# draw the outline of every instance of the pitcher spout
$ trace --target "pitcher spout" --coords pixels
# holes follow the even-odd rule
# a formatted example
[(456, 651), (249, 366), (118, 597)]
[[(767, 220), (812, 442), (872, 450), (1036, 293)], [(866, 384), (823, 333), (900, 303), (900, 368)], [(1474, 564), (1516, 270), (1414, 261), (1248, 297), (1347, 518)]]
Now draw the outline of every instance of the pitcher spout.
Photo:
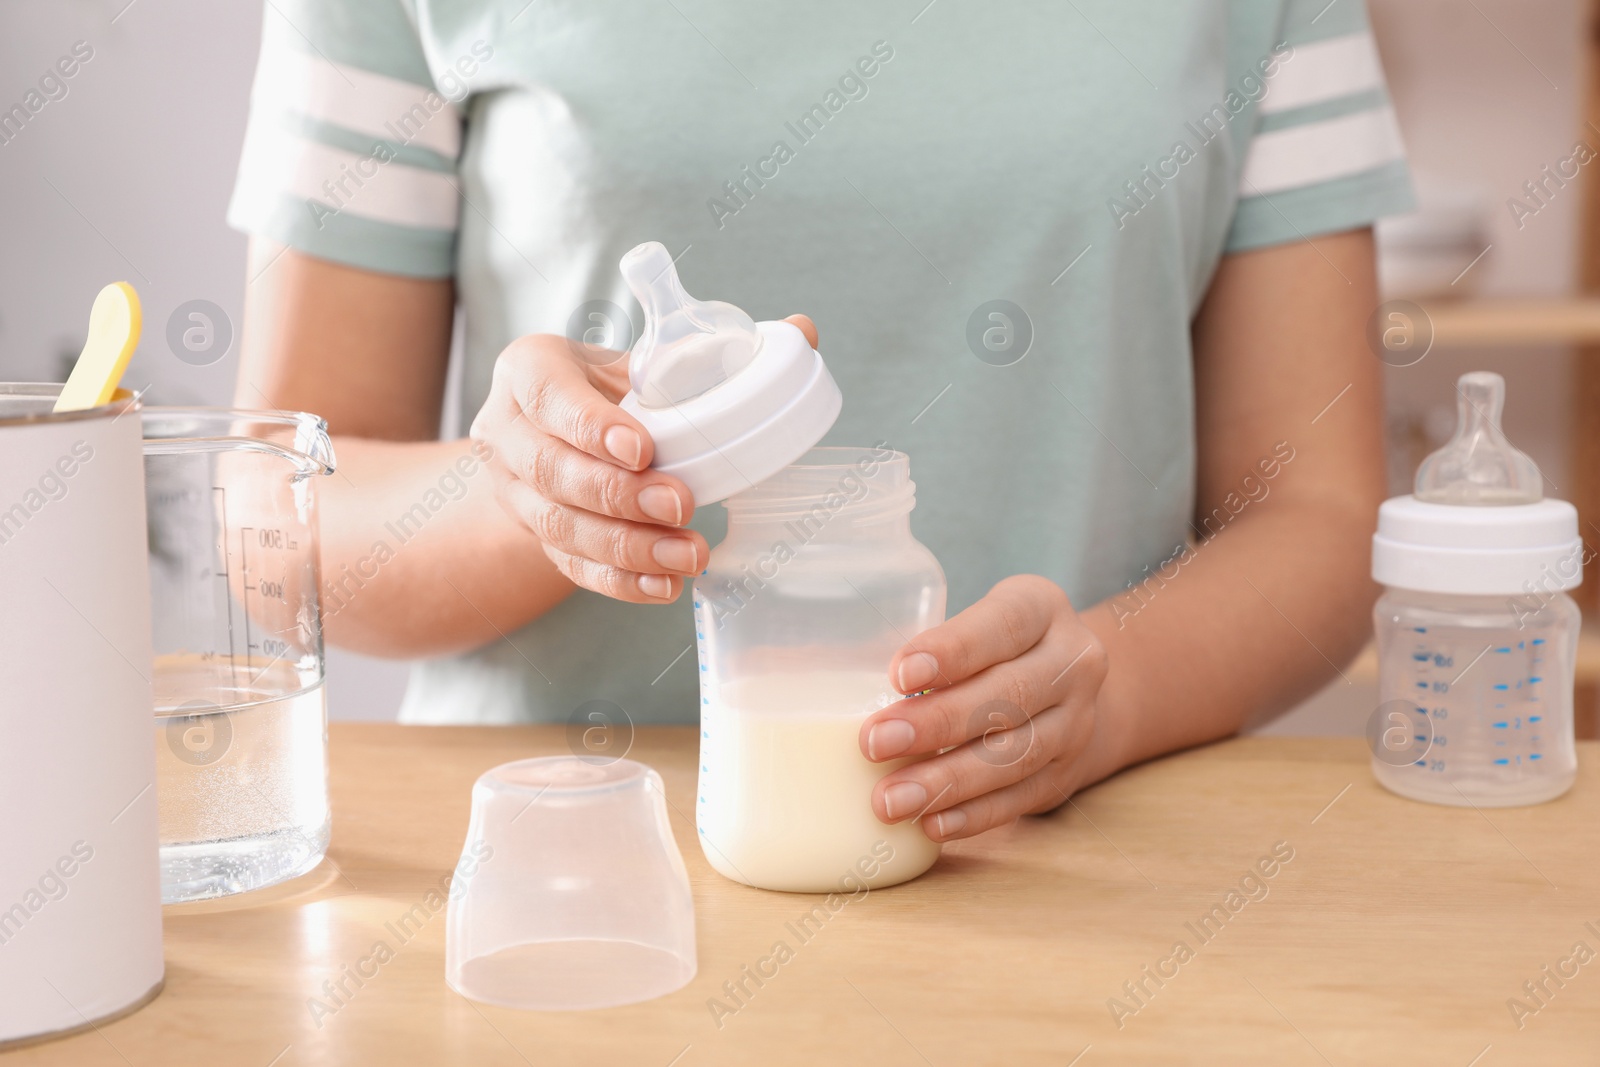
[(280, 457), (292, 465), (291, 481), (299, 481), (313, 476), (333, 474), (337, 462), (325, 418), (305, 412), (275, 412), (235, 409), (154, 407), (144, 409), (145, 440), (144, 449), (146, 456), (239, 451), (248, 451)]

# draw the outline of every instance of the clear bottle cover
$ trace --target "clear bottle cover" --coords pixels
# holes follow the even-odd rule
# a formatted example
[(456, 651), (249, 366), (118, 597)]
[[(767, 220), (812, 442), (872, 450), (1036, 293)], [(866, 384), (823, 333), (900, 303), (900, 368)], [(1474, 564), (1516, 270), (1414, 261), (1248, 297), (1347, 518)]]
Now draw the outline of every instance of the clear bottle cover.
[(1500, 425), (1505, 399), (1505, 381), (1498, 373), (1480, 371), (1463, 374), (1457, 381), (1458, 423), (1451, 440), (1420, 463), (1415, 477), (1414, 496), (1425, 503), (1473, 506), (1501, 506), (1537, 503), (1543, 498), (1541, 473), (1532, 459), (1509, 443)]
[(712, 390), (749, 365), (761, 349), (762, 337), (750, 315), (730, 303), (697, 300), (685, 292), (670, 254), (660, 242), (648, 242), (637, 246), (623, 256), (619, 265), (625, 281), (643, 309), (644, 327), (631, 353), (630, 386), (645, 407), (662, 408), (676, 405)]

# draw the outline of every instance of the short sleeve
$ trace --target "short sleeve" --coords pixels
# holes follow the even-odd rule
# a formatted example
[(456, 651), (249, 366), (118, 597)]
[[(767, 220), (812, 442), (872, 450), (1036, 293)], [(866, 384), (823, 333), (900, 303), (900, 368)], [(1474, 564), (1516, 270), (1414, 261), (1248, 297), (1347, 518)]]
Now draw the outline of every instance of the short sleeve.
[(277, 241), (314, 256), (369, 270), (418, 277), (444, 277), (452, 274), (461, 199), (454, 174), (463, 136), (459, 109), (435, 88), (414, 26), (398, 0), (275, 0), (265, 5), (262, 46), (251, 96), (249, 122), (227, 221), (234, 228)]
[(1289, 0), (1277, 52), (1277, 69), (1268, 76), (1258, 111), (1258, 124), (1244, 150), (1235, 216), (1225, 247), (1230, 253), (1368, 225), (1380, 217), (1412, 210), (1413, 201), (1401, 137), (1363, 4), (1358, 0)]

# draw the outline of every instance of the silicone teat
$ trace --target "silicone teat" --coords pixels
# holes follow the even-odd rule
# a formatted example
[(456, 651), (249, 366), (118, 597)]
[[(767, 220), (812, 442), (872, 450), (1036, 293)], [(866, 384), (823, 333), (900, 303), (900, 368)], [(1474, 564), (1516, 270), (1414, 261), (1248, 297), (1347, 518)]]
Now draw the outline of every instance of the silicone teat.
[(730, 303), (696, 300), (684, 291), (669, 252), (660, 242), (646, 242), (624, 254), (619, 265), (625, 280), (644, 311), (644, 327), (632, 351), (630, 378), (632, 389), (645, 407), (659, 408), (676, 405), (713, 389), (747, 366), (760, 350), (761, 336), (750, 316)]
[(1539, 502), (1542, 498), (1542, 476), (1533, 460), (1510, 444), (1500, 426), (1505, 397), (1505, 381), (1499, 374), (1480, 371), (1462, 375), (1458, 381), (1458, 425), (1449, 443), (1423, 460), (1415, 476), (1414, 496), (1423, 502), (1456, 505), (1519, 505)]

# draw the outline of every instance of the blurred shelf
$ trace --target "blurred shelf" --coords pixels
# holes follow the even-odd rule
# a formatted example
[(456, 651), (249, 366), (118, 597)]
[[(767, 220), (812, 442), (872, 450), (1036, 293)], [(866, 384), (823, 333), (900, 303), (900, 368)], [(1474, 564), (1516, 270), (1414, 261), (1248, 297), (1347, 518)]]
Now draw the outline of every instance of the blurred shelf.
[[(1577, 650), (1576, 675), (1576, 684), (1580, 686), (1600, 684), (1600, 625), (1583, 627), (1580, 633)], [(1377, 681), (1377, 659), (1374, 646), (1369, 644), (1343, 673), (1354, 683), (1375, 685)]]
[(1435, 348), (1448, 348), (1587, 343), (1600, 344), (1600, 298), (1567, 298), (1563, 299), (1507, 299), (1421, 302), (1433, 326)]

